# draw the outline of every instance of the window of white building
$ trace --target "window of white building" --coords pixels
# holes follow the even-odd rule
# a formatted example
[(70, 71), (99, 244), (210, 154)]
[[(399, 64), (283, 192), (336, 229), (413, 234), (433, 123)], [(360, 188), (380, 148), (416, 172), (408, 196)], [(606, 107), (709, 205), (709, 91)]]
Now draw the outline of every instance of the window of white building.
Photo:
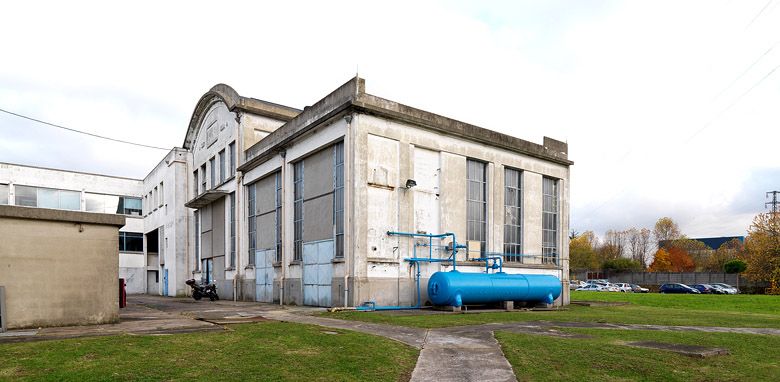
[(558, 182), (556, 179), (544, 177), (543, 180), (543, 205), (542, 228), (543, 237), (542, 250), (542, 262), (545, 264), (557, 264), (559, 251), (558, 244)]
[(505, 170), (505, 193), (504, 204), (505, 208), (504, 225), (504, 252), (506, 261), (511, 261), (522, 262), (522, 180), (522, 173), (518, 170), (507, 168)]
[(219, 163), (219, 176), (220, 184), (224, 182), (226, 178), (226, 165), (225, 160), (226, 162), (225, 150), (221, 150), (218, 155)]
[(486, 208), (487, 204), (486, 185), (486, 163), (469, 159), (467, 165), (467, 240), (480, 242), (481, 253), (486, 252)]

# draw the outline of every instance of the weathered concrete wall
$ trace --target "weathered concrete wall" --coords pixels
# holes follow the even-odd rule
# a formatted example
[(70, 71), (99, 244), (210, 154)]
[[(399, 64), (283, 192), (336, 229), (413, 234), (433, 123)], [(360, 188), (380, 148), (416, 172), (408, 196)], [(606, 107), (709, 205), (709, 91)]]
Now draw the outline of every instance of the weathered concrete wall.
[(0, 206), (0, 282), (6, 289), (8, 328), (15, 328), (112, 323), (118, 321), (118, 228), (124, 225), (125, 216), (9, 206)]
[[(149, 234), (156, 229), (162, 232), (159, 242), (161, 259), (145, 264), (147, 271), (147, 278), (155, 277), (160, 281), (147, 280), (147, 293), (175, 296), (183, 296), (190, 290), (183, 282), (192, 276), (190, 272), (193, 268), (194, 259), (189, 256), (189, 243), (188, 234), (192, 232), (188, 227), (192, 219), (192, 211), (184, 206), (189, 197), (191, 182), (188, 177), (191, 160), (191, 153), (183, 149), (175, 148), (164, 157), (158, 164), (144, 179), (144, 192), (148, 199), (155, 186), (162, 189), (161, 203), (155, 206), (148, 202), (144, 211), (143, 228), (143, 233)], [(168, 270), (168, 290), (164, 292), (163, 276), (166, 269)], [(146, 246), (145, 242), (145, 253), (155, 252)]]
[[(568, 223), (569, 173), (568, 166), (476, 142), (448, 136), (419, 127), (373, 115), (354, 114), (359, 127), (356, 134), (354, 186), (356, 222), (354, 248), (354, 270), (357, 280), (357, 300), (351, 303), (372, 300), (394, 305), (414, 302), (408, 299), (416, 290), (409, 291), (413, 276), (402, 259), (412, 254), (411, 240), (384, 235), (391, 227), (406, 232), (454, 232), (460, 244), (466, 243), (466, 161), (471, 158), (486, 162), (487, 192), (487, 252), (503, 252), (504, 228), (504, 168), (509, 167), (523, 171), (523, 253), (533, 256), (530, 261), (507, 268), (510, 273), (549, 273), (562, 279), (564, 294), (558, 303), (568, 303)], [(557, 179), (559, 184), (558, 264), (541, 264), (542, 232), (542, 180), (545, 176)], [(448, 265), (432, 264), (422, 266), (423, 278), (438, 270), (450, 270)], [(407, 179), (415, 179), (420, 190), (403, 188)], [(562, 151), (566, 145), (549, 139), (545, 143)], [(459, 260), (465, 260), (465, 253), (459, 253)], [(446, 245), (447, 241), (434, 244)]]

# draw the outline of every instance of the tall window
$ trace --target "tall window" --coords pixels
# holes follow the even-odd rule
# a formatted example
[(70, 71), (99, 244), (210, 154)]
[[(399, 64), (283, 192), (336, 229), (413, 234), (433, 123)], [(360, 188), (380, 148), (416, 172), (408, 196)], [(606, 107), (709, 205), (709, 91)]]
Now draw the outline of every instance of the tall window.
[(200, 265), (200, 248), (201, 238), (199, 212), (200, 211), (196, 210), (193, 215), (195, 228), (195, 252), (196, 264)]
[(340, 258), (344, 258), (344, 147), (343, 143), (339, 143), (334, 146), (334, 214), (335, 236), (335, 257)]
[(159, 197), (158, 206), (161, 207), (164, 205), (164, 186), (163, 182), (160, 182), (159, 187)]
[(231, 193), (229, 197), (230, 199), (230, 262), (230, 266), (235, 268), (236, 264), (236, 208), (235, 193)]
[(467, 159), (467, 240), (472, 241), (477, 241), (481, 243), (481, 253), (486, 252), (486, 183), (486, 163)]
[(542, 263), (547, 264), (557, 264), (558, 252), (557, 228), (558, 226), (558, 180), (545, 177), (543, 180), (543, 202), (542, 231), (543, 235), (542, 252)]
[(225, 159), (226, 161), (225, 150), (223, 150), (219, 152), (219, 175), (220, 183), (224, 182), (226, 178), (226, 172), (225, 170), (226, 166)]
[(198, 170), (196, 169), (193, 173), (193, 197), (195, 197), (199, 195), (199, 191), (198, 186), (199, 188)]
[(217, 179), (216, 176), (216, 168), (215, 157), (213, 157), (209, 160), (210, 174), (210, 178), (209, 180), (210, 188), (214, 188), (216, 184)]
[(229, 173), (231, 177), (235, 175), (236, 165), (236, 159), (235, 142), (231, 142), (228, 147), (229, 163)]
[(294, 164), (294, 215), (293, 219), (294, 227), (294, 260), (298, 261), (302, 260), (302, 247), (303, 225), (303, 202), (304, 180), (304, 165), (303, 160)]
[(522, 187), (521, 172), (515, 169), (505, 168), (505, 198), (504, 202), (505, 206), (504, 233), (504, 252), (507, 261), (513, 261), (522, 262)]
[(249, 252), (249, 264), (255, 264), (256, 234), (256, 184), (252, 184), (247, 187), (248, 193), (247, 213), (248, 219), (248, 230)]
[(205, 163), (201, 166), (200, 173), (201, 188), (200, 190), (201, 194), (207, 190), (207, 186), (206, 165)]
[(280, 171), (275, 174), (275, 184), (276, 188), (275, 195), (275, 231), (276, 253), (276, 262), (281, 262), (283, 257), (282, 256), (282, 180), (281, 173)]

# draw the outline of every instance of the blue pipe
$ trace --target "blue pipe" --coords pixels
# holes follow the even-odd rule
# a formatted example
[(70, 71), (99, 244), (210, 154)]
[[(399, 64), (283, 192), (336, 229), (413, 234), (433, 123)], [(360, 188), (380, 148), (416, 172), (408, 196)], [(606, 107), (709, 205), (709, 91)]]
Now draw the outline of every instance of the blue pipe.
[[(428, 244), (415, 244), (413, 247), (413, 257), (403, 259), (411, 264), (409, 265), (417, 268), (415, 274), (417, 293), (417, 303), (413, 306), (377, 306), (374, 301), (367, 302), (360, 306), (356, 307), (356, 311), (373, 311), (422, 309), (420, 281), (421, 277), (420, 262), (427, 262), (431, 263), (442, 262), (452, 262), (453, 271), (456, 269), (456, 255), (458, 249), (468, 248), (466, 246), (457, 244), (455, 233), (433, 234), (426, 234), (402, 232), (387, 231), (387, 235), (392, 236), (392, 235), (408, 237), (427, 237), (429, 240)], [(452, 252), (451, 256), (445, 259), (437, 259), (433, 258), (433, 244), (432, 240), (435, 238), (444, 238), (452, 235)], [(429, 258), (417, 257), (416, 246), (427, 246), (429, 250)], [(486, 262), (486, 270), (487, 268), (487, 260)]]

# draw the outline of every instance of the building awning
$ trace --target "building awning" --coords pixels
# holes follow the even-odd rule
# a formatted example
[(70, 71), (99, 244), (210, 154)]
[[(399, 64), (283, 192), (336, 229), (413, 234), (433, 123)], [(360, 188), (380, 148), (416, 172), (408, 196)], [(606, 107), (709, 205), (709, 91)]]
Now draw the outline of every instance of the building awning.
[(193, 199), (185, 203), (186, 207), (195, 209), (202, 208), (212, 203), (217, 200), (230, 194), (230, 192), (223, 190), (208, 190)]

